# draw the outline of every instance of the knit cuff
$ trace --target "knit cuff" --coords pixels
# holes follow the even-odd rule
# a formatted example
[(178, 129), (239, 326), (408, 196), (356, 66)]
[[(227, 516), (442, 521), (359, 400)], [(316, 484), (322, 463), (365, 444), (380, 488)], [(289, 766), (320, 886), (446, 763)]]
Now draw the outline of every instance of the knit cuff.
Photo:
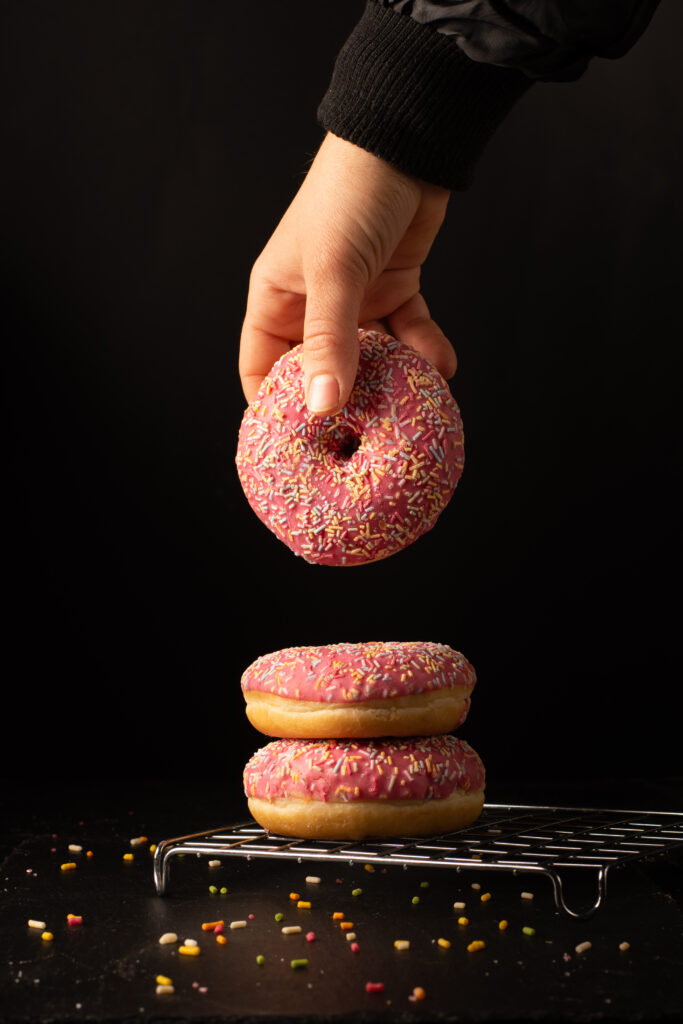
[(326, 130), (378, 156), (407, 173), (449, 189), (463, 190), (471, 186), (475, 164), (493, 133), (515, 103), (533, 83), (518, 70), (473, 61), (464, 54), (453, 36), (445, 35), (375, 1), (369, 0), (363, 15), (337, 57), (330, 85), (318, 109), (318, 121)]

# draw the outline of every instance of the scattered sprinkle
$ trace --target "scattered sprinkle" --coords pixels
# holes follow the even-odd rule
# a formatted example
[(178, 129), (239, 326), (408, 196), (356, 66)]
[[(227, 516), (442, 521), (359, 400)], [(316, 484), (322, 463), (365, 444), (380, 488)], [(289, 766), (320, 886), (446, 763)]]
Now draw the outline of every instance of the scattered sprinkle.
[(345, 931), (351, 930), (353, 927), (353, 922), (347, 921), (341, 921), (340, 924), (340, 929), (344, 930)]
[(290, 965), (292, 969), (298, 969), (307, 967), (309, 962), (307, 958), (299, 958), (291, 960)]
[(227, 939), (224, 934), (220, 933), (216, 935), (216, 942), (222, 945), (226, 944), (227, 943)]
[(265, 957), (263, 954), (259, 954), (256, 958), (256, 963), (260, 966), (262, 966), (265, 962)]
[(530, 936), (536, 935), (535, 934), (535, 930), (533, 927), (529, 926), (523, 926), (522, 931), (525, 935)]
[(481, 940), (475, 940), (467, 946), (467, 952), (472, 952), (480, 950), (485, 948), (485, 942)]
[(274, 915), (274, 919), (277, 923), (278, 922), (282, 921), (284, 918), (284, 913), (280, 912), (279, 912)]
[(309, 931), (306, 935), (306, 941), (311, 942), (315, 941), (316, 936), (314, 932), (313, 931)]
[(296, 924), (291, 926), (284, 926), (282, 929), (282, 934), (296, 934), (302, 932), (302, 928)]
[(441, 948), (448, 949), (451, 947), (451, 942), (444, 938), (438, 938), (437, 943)]
[(406, 950), (410, 948), (410, 944), (409, 940), (394, 940), (394, 947), (398, 950)]
[(498, 923), (498, 927), (500, 931), (504, 931), (507, 929), (508, 925), (508, 921), (504, 919)]
[(214, 885), (210, 885), (209, 888), (209, 892), (212, 894), (217, 894), (218, 892), (218, 888)]
[(53, 941), (54, 937), (52, 932), (46, 930), (42, 932), (41, 937), (42, 940), (48, 942)]
[(364, 870), (369, 873), (374, 873), (375, 869), (373, 865), (371, 864), (365, 864), (364, 866)]
[(357, 888), (352, 890), (352, 896), (356, 897), (362, 895), (363, 890), (361, 888)]
[(219, 891), (219, 892), (221, 895), (225, 895), (229, 892), (228, 891), (227, 887), (221, 887)]
[(68, 847), (68, 851), (74, 853), (78, 853), (82, 852), (82, 846), (81, 846), (77, 844), (69, 844)]
[(225, 924), (223, 920), (217, 920), (219, 921), (207, 922), (202, 923), (201, 927), (203, 931), (215, 930), (217, 926)]
[(592, 947), (592, 943), (589, 941), (585, 941), (579, 944), (575, 947), (575, 951), (578, 955), (586, 951)]
[(191, 956), (198, 956), (200, 953), (200, 947), (197, 945), (189, 945), (186, 943), (178, 947), (178, 952), (181, 954)]
[(630, 943), (626, 941), (620, 943), (619, 946), (620, 951), (624, 952), (630, 949)]
[(311, 909), (311, 901), (297, 900), (297, 908), (302, 909)]
[(415, 905), (419, 904), (420, 900), (420, 896), (413, 896), (411, 902), (414, 906)]
[(208, 866), (212, 868), (217, 867), (219, 867), (221, 863), (220, 859), (213, 859), (209, 861), (208, 862)]
[(427, 881), (423, 881), (420, 883), (420, 887), (424, 889), (429, 888), (429, 884), (431, 884)]
[(366, 982), (365, 988), (366, 992), (370, 993), (381, 992), (384, 990), (384, 984), (381, 982)]
[(295, 892), (290, 892), (289, 897), (290, 901), (297, 901), (301, 899), (300, 894), (299, 894)]
[(173, 984), (172, 979), (166, 976), (159, 974), (156, 978), (156, 983), (160, 985), (168, 986)]
[(126, 862), (130, 862), (134, 860), (134, 854), (128, 852), (124, 854), (123, 855), (123, 860)]
[(158, 941), (161, 945), (175, 943), (178, 941), (178, 937), (176, 933), (172, 932), (169, 932), (162, 934)]
[(175, 991), (174, 986), (172, 985), (157, 984), (155, 991), (157, 995), (169, 994), (173, 994)]
[(75, 870), (77, 866), (75, 862), (68, 862), (61, 864), (60, 869), (63, 872)]
[(481, 884), (476, 882), (471, 884), (471, 888), (474, 890), (478, 890), (477, 891), (481, 889)]
[(346, 933), (346, 938), (347, 942), (353, 942), (356, 938), (357, 937), (355, 932), (351, 931)]
[(416, 1000), (422, 1000), (426, 997), (426, 993), (423, 987), (418, 986), (413, 989), (413, 995)]
[(69, 913), (67, 916), (67, 921), (70, 926), (78, 926), (82, 925), (83, 921), (82, 916)]
[(321, 878), (318, 876), (306, 876), (305, 881), (310, 884), (318, 884), (321, 882)]
[(247, 920), (236, 920), (229, 923), (229, 927), (231, 930), (242, 929), (247, 927)]
[(467, 926), (469, 924), (469, 920), (466, 916), (462, 916), (458, 918), (458, 924), (463, 926)]
[(520, 895), (522, 899), (529, 900), (533, 900), (534, 896), (534, 894), (530, 892), (522, 891)]
[(334, 912), (332, 916), (333, 921), (334, 920), (343, 920), (344, 916), (344, 912)]
[(359, 947), (358, 943), (354, 941), (350, 945), (349, 949), (350, 948), (351, 952), (356, 953), (359, 951)]
[(486, 902), (490, 901), (492, 897), (490, 892), (486, 892), (488, 893), (483, 893), (480, 898), (481, 902)]
[(27, 921), (28, 927), (36, 929), (45, 930), (46, 926), (46, 923), (42, 921), (31, 919)]
[(456, 901), (453, 905), (453, 909), (457, 910), (461, 910), (465, 909), (466, 905), (466, 903), (461, 901)]

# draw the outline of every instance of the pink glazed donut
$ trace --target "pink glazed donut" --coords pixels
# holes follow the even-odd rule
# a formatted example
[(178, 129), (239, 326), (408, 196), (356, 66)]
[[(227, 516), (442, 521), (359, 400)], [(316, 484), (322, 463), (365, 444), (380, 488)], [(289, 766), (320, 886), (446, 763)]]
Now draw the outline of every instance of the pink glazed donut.
[(309, 414), (304, 399), (303, 348), (300, 344), (278, 360), (245, 413), (240, 428), (236, 464), (243, 490), (255, 514), (295, 553), (311, 563), (326, 565), (359, 565), (389, 557), (431, 529), (454, 492), (464, 465), (463, 430), (459, 410), (446, 382), (428, 360), (411, 347), (377, 331), (359, 332), (361, 361), (349, 403), (336, 416), (322, 417)]
[(365, 643), (343, 643), (317, 647), (293, 647), (261, 656), (245, 670), (241, 682), (248, 719), (254, 727), (266, 735), (287, 738), (357, 738), (428, 735), (450, 732), (465, 721), (476, 680), (474, 668), (461, 653), (444, 644), (421, 642), (371, 642)]
[(244, 786), (250, 812), (264, 829), (284, 835), (308, 838), (359, 840), (368, 837), (426, 835), (453, 831), (472, 823), (480, 815), (484, 802), (485, 771), (480, 758), (466, 742), (449, 735), (398, 740), (371, 740), (357, 741), (281, 739), (268, 744), (253, 755), (244, 769)]

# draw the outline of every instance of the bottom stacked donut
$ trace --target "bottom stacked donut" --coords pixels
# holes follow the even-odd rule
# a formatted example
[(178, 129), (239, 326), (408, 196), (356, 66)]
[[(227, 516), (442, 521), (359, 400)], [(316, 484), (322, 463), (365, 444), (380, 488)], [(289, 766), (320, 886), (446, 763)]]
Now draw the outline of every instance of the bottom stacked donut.
[[(244, 786), (251, 815), (266, 830), (301, 838), (344, 839), (437, 834), (464, 827), (478, 818), (484, 803), (485, 770), (477, 753), (463, 740), (444, 732), (433, 735), (409, 735), (411, 707), (418, 722), (433, 721), (431, 705), (438, 709), (446, 729), (452, 729), (465, 719), (476, 677), (471, 665), (457, 652), (440, 644), (341, 644), (320, 648), (292, 648), (259, 658), (243, 675), (242, 686), (249, 709), (257, 693), (257, 721), (268, 723), (269, 734), (276, 735), (280, 722), (284, 734), (255, 753), (244, 769)], [(400, 735), (371, 735), (376, 722), (397, 722)], [(316, 737), (313, 721), (322, 722), (336, 734)], [(297, 712), (303, 716), (302, 738), (291, 735)], [(261, 711), (272, 695), (274, 712), (264, 718)]]

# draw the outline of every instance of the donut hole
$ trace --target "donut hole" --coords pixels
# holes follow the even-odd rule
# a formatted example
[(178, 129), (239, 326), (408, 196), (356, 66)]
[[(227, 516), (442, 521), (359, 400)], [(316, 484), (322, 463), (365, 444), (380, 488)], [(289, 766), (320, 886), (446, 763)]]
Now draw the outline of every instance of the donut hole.
[(331, 432), (329, 440), (329, 449), (334, 456), (340, 461), (345, 462), (349, 461), (360, 447), (362, 442), (362, 437), (356, 433), (347, 425), (337, 427)]

